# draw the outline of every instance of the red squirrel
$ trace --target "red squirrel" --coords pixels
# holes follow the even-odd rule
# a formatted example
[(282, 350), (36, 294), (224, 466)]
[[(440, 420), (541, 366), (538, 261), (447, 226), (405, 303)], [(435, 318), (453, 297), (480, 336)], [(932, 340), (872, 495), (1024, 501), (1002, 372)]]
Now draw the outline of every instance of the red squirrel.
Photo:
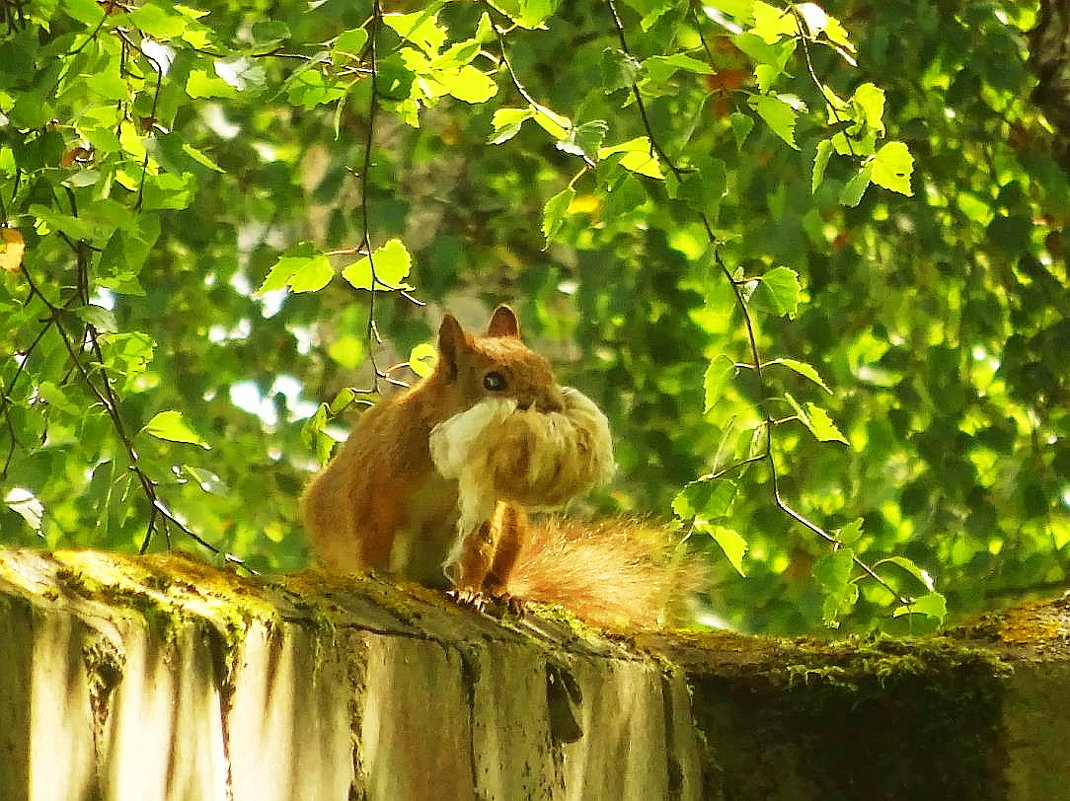
[(560, 604), (596, 625), (657, 625), (669, 605), (679, 602), (687, 590), (678, 565), (664, 564), (670, 545), (627, 523), (579, 524), (558, 519), (531, 524), (528, 508), (558, 506), (590, 487), (612, 468), (610, 433), (604, 415), (578, 391), (558, 385), (548, 362), (521, 342), (519, 322), (510, 307), (499, 306), (482, 337), (468, 334), (450, 314), (445, 316), (438, 332), (438, 360), (432, 373), (412, 387), (381, 401), (364, 413), (335, 457), (312, 481), (301, 498), (305, 526), (317, 558), (327, 568), (344, 571), (373, 568), (391, 571), (430, 587), (451, 588), (457, 599), (479, 605), (487, 598)]

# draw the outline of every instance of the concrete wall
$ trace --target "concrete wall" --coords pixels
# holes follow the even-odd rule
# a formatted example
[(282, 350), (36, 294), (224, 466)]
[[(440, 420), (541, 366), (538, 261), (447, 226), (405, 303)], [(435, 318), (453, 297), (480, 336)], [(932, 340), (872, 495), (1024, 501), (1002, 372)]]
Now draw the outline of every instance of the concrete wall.
[(917, 641), (871, 640), (835, 644), (698, 634), (612, 637), (531, 615), (497, 620), (450, 605), (437, 594), (375, 578), (343, 578), (314, 573), (247, 581), (186, 558), (0, 550), (0, 800), (9, 801), (125, 800), (258, 801), (610, 799), (616, 801), (663, 799), (1070, 799), (1067, 615), (1062, 602), (1030, 608), (1046, 628), (1019, 621), (1012, 636), (1003, 619), (951, 636)]

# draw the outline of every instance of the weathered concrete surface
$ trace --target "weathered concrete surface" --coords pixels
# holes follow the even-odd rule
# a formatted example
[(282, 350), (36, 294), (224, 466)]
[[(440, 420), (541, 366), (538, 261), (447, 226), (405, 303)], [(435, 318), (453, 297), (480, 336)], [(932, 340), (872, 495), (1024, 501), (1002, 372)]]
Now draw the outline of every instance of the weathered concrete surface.
[(259, 581), (244, 580), (181, 557), (134, 557), (83, 551), (50, 553), (0, 550), (0, 798), (4, 801), (71, 801), (104, 799), (208, 801), (337, 801), (585, 799), (699, 799), (700, 757), (683, 677), (648, 655), (534, 616), (501, 623), (448, 603), (439, 595), (416, 588), (405, 591), (377, 578), (342, 578), (311, 574)]
[(133, 800), (258, 801), (613, 799), (792, 799), (1070, 799), (1070, 601), (1026, 605), (940, 636), (911, 641), (872, 639), (834, 643), (696, 634), (607, 637), (532, 615), (496, 620), (450, 605), (439, 594), (370, 577), (343, 578), (314, 573), (247, 581), (186, 558), (0, 550), (0, 800), (11, 801)]

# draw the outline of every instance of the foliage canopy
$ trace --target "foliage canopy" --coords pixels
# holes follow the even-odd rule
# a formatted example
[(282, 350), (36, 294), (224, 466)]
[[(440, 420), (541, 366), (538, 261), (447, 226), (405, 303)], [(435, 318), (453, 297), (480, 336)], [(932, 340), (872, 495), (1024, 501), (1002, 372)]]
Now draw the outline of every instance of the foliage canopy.
[(529, 340), (606, 409), (615, 426), (620, 477), (588, 504), (601, 513), (670, 515), (711, 558), (710, 607), (724, 620), (758, 631), (797, 631), (828, 625), (923, 627), (1021, 593), (1065, 584), (1070, 551), (1070, 279), (1065, 262), (1068, 179), (1050, 156), (1052, 132), (1031, 102), (1026, 37), (1036, 11), (1024, 1), (769, 4), (760, 0), (657, 0), (350, 3), (339, 0), (269, 4), (45, 0), (0, 6), (0, 436), (0, 530), (4, 543), (154, 549), (195, 539), (255, 570), (292, 569), (305, 561), (294, 503), (310, 471), (327, 458), (345, 414), (427, 366), (433, 302), (478, 320), (480, 307), (507, 300), (522, 312)]

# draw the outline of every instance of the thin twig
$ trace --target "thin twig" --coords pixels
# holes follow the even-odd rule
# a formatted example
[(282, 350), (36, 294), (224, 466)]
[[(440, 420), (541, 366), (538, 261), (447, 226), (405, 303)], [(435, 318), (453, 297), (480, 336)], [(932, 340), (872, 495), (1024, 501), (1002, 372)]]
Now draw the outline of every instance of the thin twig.
[[(742, 290), (743, 284), (735, 279), (721, 255), (720, 244), (709, 218), (703, 211), (698, 213), (712, 248), (714, 261), (732, 289), (737, 307), (744, 321), (758, 389), (758, 408), (762, 415), (765, 429), (765, 451), (724, 470), (731, 470), (763, 460), (769, 468), (775, 505), (784, 514), (830, 544), (841, 545), (836, 537), (791, 507), (783, 498), (780, 486), (780, 474), (774, 456), (773, 430), (777, 422), (770, 410), (768, 388), (764, 376), (756, 329)], [(683, 172), (667, 154), (659, 144), (648, 115), (637, 84), (633, 82), (631, 88), (643, 125), (651, 144), (651, 149), (678, 178)], [(912, 602), (897, 591), (858, 556), (853, 554), (854, 564), (892, 594), (904, 606)], [(631, 57), (624, 26), (613, 0), (606, 0), (622, 52)], [(720, 476), (724, 472), (710, 476), (711, 480)]]

